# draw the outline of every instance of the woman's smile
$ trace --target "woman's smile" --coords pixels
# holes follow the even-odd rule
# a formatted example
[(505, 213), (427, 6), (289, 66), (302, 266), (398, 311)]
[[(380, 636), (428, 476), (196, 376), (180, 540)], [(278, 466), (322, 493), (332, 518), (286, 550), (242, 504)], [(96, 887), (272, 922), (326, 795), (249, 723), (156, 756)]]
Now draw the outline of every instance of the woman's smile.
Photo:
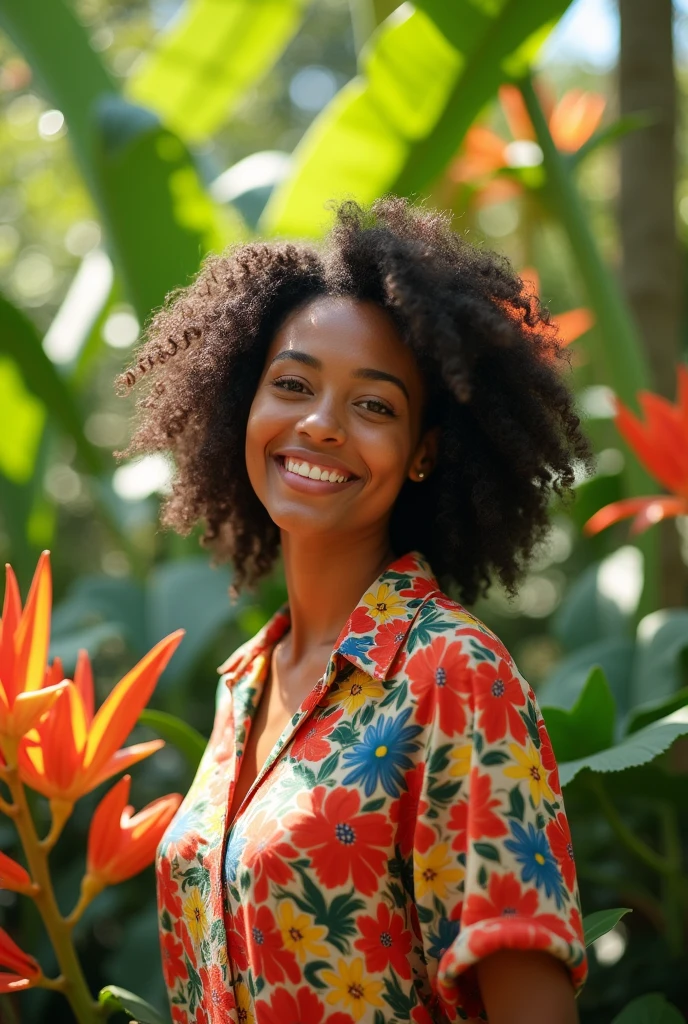
[(360, 478), (342, 468), (334, 466), (324, 457), (308, 453), (309, 458), (296, 454), (287, 454), (279, 453), (272, 457), (282, 478), (288, 486), (305, 493), (324, 494), (338, 492), (355, 483)]

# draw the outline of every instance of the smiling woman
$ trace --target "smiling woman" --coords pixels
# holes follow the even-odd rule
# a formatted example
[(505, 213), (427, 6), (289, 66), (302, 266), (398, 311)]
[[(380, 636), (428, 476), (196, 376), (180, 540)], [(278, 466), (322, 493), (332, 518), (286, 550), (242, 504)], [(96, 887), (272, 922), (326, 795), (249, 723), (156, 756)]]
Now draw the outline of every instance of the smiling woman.
[(511, 591), (547, 524), (548, 497), (572, 487), (575, 461), (591, 457), (558, 363), (563, 354), (547, 316), (502, 258), (472, 247), (453, 233), (446, 218), (388, 198), (365, 213), (350, 202), (339, 208), (335, 227), (321, 248), (286, 243), (252, 244), (207, 259), (198, 277), (153, 317), (134, 364), (119, 380), (125, 393), (143, 380), (138, 429), (125, 453), (170, 451), (177, 466), (163, 521), (184, 533), (204, 519), (206, 544), (234, 562), (236, 590), (261, 578), (282, 553), (289, 598), (258, 634), (219, 667), (221, 675), (214, 729), (196, 778), (158, 851), (158, 890), (163, 963), (175, 1024), (383, 1024), (401, 1020), (430, 1024), (487, 1015), (491, 1024), (572, 1024), (586, 966), (572, 848), (552, 748), (533, 692), (499, 639), (445, 591), (471, 602), (495, 574)]

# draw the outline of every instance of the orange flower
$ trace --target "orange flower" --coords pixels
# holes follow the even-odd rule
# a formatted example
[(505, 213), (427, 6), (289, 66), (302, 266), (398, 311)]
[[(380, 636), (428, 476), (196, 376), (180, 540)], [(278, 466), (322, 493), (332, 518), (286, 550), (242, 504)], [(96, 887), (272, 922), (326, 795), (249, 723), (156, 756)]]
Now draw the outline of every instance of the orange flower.
[[(497, 133), (482, 125), (472, 126), (467, 133), (461, 155), (449, 166), (449, 179), (456, 184), (463, 183), (478, 186), (476, 202), (482, 206), (506, 200), (523, 192), (523, 185), (513, 178), (500, 177), (486, 183), (485, 179), (506, 168), (516, 168), (541, 162), (541, 155), (538, 151), (535, 132), (520, 91), (516, 86), (505, 84), (499, 89), (499, 100), (512, 136), (511, 140), (505, 140)], [(555, 105), (540, 86), (538, 90), (543, 107), (547, 112), (549, 129), (557, 149), (567, 153), (577, 152), (596, 130), (602, 117), (606, 102), (602, 95), (575, 89), (566, 92)]]
[(41, 976), (41, 970), (36, 960), (24, 952), (18, 947), (4, 930), (0, 929), (0, 968), (8, 969), (10, 973), (0, 972), (0, 993), (8, 993), (31, 987)]
[(176, 812), (182, 800), (181, 794), (171, 794), (153, 801), (132, 817), (133, 807), (127, 804), (131, 778), (126, 774), (106, 795), (99, 804), (92, 819), (88, 839), (86, 884), (89, 889), (98, 889), (121, 882), (140, 872), (153, 861), (156, 849), (167, 826)]
[(86, 651), (80, 649), (73, 681), (69, 681), (49, 712), (21, 742), (19, 763), (22, 779), (26, 784), (50, 799), (68, 806), (112, 776), (153, 753), (163, 745), (163, 741), (155, 740), (118, 749), (130, 732), (151, 695), (158, 679), (185, 633), (180, 628), (159, 642), (115, 686), (95, 715), (91, 665)]
[(9, 890), (22, 893), (28, 892), (31, 887), (31, 881), (30, 877), (24, 868), (5, 854), (0, 851), (0, 889)]
[(67, 684), (53, 678), (48, 686), (44, 685), (50, 632), (52, 585), (48, 550), (40, 556), (23, 612), (18, 587), (12, 567), (6, 564), (6, 584), (0, 629), (0, 747), (4, 738), (21, 738), (52, 705)]
[(676, 405), (657, 395), (646, 391), (638, 392), (638, 398), (645, 417), (645, 422), (640, 421), (617, 397), (615, 424), (644, 467), (673, 494), (623, 499), (603, 507), (586, 522), (583, 529), (586, 535), (591, 536), (620, 520), (633, 516), (631, 534), (638, 534), (664, 518), (688, 514), (688, 366), (677, 365), (678, 392)]
[[(556, 334), (556, 338), (560, 345), (566, 346), (588, 331), (594, 324), (594, 315), (586, 308), (583, 307), (557, 314), (549, 321)], [(539, 294), (539, 276), (535, 268), (525, 268), (520, 274), (525, 286), (525, 294), (534, 298)]]

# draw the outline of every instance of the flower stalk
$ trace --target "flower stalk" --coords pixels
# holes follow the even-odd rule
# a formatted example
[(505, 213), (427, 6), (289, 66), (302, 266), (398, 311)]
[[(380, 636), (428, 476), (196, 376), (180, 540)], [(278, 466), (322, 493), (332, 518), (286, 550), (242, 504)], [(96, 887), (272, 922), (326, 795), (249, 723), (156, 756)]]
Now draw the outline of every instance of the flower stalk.
[(29, 807), (17, 767), (18, 747), (17, 741), (5, 740), (5, 752), (8, 762), (5, 772), (5, 779), (11, 795), (15, 812), (13, 817), (35, 888), (30, 894), (37, 906), (52, 944), (60, 969), (60, 978), (50, 980), (41, 974), (35, 985), (63, 992), (68, 1001), (79, 1024), (96, 1024), (103, 1019), (103, 1007), (93, 1000), (73, 943), (70, 926), (60, 912), (52, 884), (48, 861), (48, 849), (41, 845)]

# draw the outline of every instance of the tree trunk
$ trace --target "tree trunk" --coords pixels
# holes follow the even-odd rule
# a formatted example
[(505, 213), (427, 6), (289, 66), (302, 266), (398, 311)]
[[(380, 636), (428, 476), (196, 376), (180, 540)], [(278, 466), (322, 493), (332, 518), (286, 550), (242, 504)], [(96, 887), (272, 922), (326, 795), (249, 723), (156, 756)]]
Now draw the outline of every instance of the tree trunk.
[[(620, 143), (620, 197), (619, 214), (622, 251), (622, 278), (626, 295), (646, 345), (653, 378), (653, 389), (673, 401), (676, 391), (676, 366), (679, 356), (679, 331), (682, 294), (675, 216), (676, 137), (676, 84), (674, 68), (672, 29), (673, 13), (671, 0), (619, 0), (621, 31), (619, 65), (619, 103), (621, 116), (647, 112), (654, 122), (625, 136)], [(686, 568), (681, 560), (679, 542), (674, 520), (661, 523), (661, 597), (663, 606), (677, 606), (686, 602)]]

